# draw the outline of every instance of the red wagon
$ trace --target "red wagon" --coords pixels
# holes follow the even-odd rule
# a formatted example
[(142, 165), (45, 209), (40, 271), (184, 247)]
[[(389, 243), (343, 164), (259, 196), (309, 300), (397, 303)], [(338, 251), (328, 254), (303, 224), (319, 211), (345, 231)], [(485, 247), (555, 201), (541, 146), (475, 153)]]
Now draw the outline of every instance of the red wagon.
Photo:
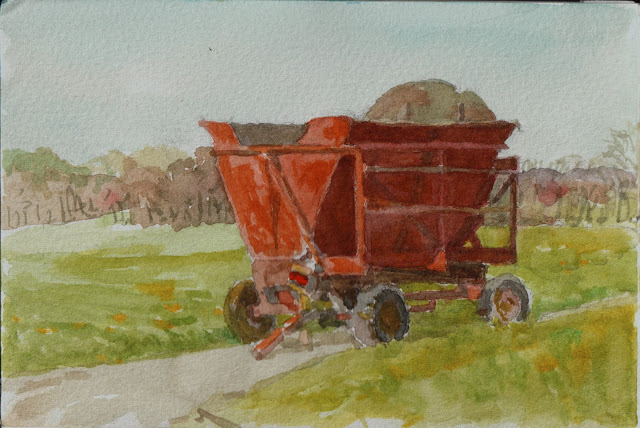
[[(235, 124), (203, 121), (199, 123), (212, 135), (217, 163), (244, 242), (252, 260), (253, 279), (237, 283), (228, 294), (225, 305), (225, 318), (232, 332), (244, 342), (253, 342), (259, 359), (280, 342), (283, 335), (311, 319), (320, 319), (321, 323), (346, 323), (362, 344), (402, 339), (409, 330), (409, 312), (433, 311), (437, 299), (478, 299), (479, 312), (485, 317), (506, 322), (523, 319), (529, 314), (530, 296), (521, 281), (510, 275), (486, 281), (487, 264), (504, 264), (516, 262), (517, 158), (497, 158), (516, 125), (502, 121), (440, 125), (387, 124), (355, 120), (348, 117), (325, 117), (312, 120), (305, 125)], [(509, 243), (501, 248), (485, 248), (476, 234), (488, 216), (507, 219)], [(426, 290), (403, 293), (400, 288), (407, 283), (455, 284), (455, 289)], [(282, 327), (276, 328), (277, 314), (293, 315)]]

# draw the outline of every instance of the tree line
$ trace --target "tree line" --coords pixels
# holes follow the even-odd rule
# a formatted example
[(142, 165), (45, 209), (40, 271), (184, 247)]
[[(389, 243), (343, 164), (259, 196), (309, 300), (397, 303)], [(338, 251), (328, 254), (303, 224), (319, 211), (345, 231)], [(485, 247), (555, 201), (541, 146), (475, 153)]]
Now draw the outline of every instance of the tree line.
[(207, 147), (197, 149), (194, 157), (183, 156), (157, 165), (137, 161), (132, 157), (113, 152), (87, 166), (74, 166), (60, 158), (49, 149), (38, 149), (32, 153), (19, 150), (3, 152), (4, 189), (1, 220), (3, 229), (11, 229), (27, 225), (64, 223), (95, 218), (112, 214), (116, 222), (140, 224), (144, 227), (160, 224), (169, 224), (176, 230), (189, 226), (219, 223), (234, 223), (233, 215), (220, 177)]
[[(178, 150), (161, 146), (157, 148), (148, 147), (129, 156), (114, 150), (83, 165), (74, 165), (55, 154), (51, 149), (41, 148), (31, 152), (16, 149), (3, 151), (2, 165), (4, 170), (1, 220), (3, 229), (12, 229), (28, 225), (65, 223), (111, 215), (116, 222), (138, 224), (144, 227), (166, 223), (177, 230), (190, 226), (234, 222), (232, 210), (209, 148), (199, 147), (192, 157)], [(579, 225), (617, 224), (636, 221), (638, 199), (635, 166), (635, 150), (629, 133), (612, 130), (612, 141), (602, 158), (613, 161), (608, 165), (603, 161), (586, 164), (578, 157), (563, 158), (546, 167), (536, 162), (524, 162), (519, 179), (519, 200), (518, 223), (524, 225), (554, 224)], [(486, 215), (487, 224), (497, 224), (505, 221), (504, 215)]]

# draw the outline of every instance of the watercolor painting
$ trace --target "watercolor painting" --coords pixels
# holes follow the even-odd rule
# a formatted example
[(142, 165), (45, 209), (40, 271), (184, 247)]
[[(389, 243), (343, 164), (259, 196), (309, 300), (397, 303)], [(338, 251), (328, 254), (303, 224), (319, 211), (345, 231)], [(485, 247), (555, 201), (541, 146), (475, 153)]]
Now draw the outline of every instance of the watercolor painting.
[(0, 6), (2, 190), (2, 363), (2, 427), (208, 427), (617, 426), (637, 426), (638, 150), (640, 118), (638, 6), (628, 3), (565, 4), (373, 2), (13, 1)]

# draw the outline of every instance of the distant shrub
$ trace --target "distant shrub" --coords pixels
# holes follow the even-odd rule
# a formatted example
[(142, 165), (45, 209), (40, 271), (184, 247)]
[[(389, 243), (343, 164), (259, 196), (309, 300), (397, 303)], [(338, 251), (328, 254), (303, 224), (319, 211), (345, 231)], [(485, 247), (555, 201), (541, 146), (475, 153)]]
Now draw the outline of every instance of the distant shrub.
[(66, 179), (78, 186), (86, 186), (88, 181), (87, 176), (91, 175), (90, 169), (86, 167), (72, 165), (70, 162), (62, 159), (49, 148), (40, 147), (33, 152), (27, 152), (21, 149), (11, 149), (3, 151), (2, 166), (7, 176), (16, 172), (20, 172), (28, 175), (31, 182), (37, 187), (41, 188), (45, 186), (47, 181), (60, 181)]

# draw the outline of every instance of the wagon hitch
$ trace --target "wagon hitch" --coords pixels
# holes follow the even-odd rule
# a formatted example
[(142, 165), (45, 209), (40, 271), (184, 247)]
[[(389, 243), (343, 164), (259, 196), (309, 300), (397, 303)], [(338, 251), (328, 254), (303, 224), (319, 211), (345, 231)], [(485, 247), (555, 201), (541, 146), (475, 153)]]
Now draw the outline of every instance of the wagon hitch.
[(302, 323), (302, 316), (298, 314), (284, 322), (283, 327), (278, 327), (266, 338), (257, 343), (254, 348), (255, 356), (256, 360), (261, 360), (273, 350), (278, 345), (283, 341), (285, 335), (293, 334)]
[[(277, 328), (266, 338), (258, 342), (254, 347), (254, 355), (257, 360), (261, 360), (265, 357), (279, 345), (283, 341), (285, 336), (292, 334), (307, 323), (321, 317), (322, 311), (318, 309), (313, 309), (307, 312), (296, 314), (284, 322), (283, 326)], [(334, 315), (335, 320), (341, 323), (351, 319), (352, 315), (349, 313), (338, 313)]]

